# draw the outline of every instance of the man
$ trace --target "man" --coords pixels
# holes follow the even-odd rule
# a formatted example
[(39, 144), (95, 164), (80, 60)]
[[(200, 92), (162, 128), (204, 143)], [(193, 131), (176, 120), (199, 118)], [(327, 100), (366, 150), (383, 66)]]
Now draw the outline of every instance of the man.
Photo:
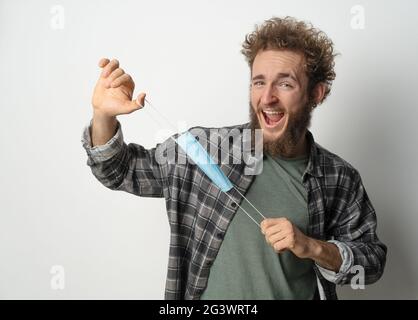
[[(93, 118), (83, 135), (83, 145), (88, 155), (88, 164), (99, 181), (112, 190), (122, 190), (139, 196), (165, 197), (171, 232), (170, 252), (165, 295), (165, 299), (316, 299), (337, 299), (336, 284), (347, 284), (357, 275), (355, 266), (364, 269), (365, 284), (373, 283), (381, 277), (385, 265), (387, 248), (378, 238), (376, 232), (376, 216), (358, 172), (349, 163), (315, 143), (309, 128), (312, 110), (328, 96), (335, 76), (333, 44), (324, 33), (303, 22), (288, 17), (268, 19), (245, 38), (242, 51), (251, 69), (250, 104), (250, 122), (227, 129), (263, 129), (263, 155), (262, 159), (263, 169), (258, 175), (245, 175), (246, 163), (220, 167), (240, 192), (232, 190), (229, 196), (219, 190), (196, 165), (189, 162), (184, 164), (156, 161), (159, 148), (169, 150), (169, 139), (155, 148), (148, 150), (136, 144), (125, 145), (117, 115), (130, 113), (144, 106), (145, 93), (133, 100), (134, 81), (121, 69), (117, 60), (102, 59), (98, 64), (103, 69), (93, 94)], [(243, 214), (244, 210), (250, 212), (251, 208), (241, 194), (266, 216), (259, 228)], [(210, 128), (198, 128), (207, 132)]]

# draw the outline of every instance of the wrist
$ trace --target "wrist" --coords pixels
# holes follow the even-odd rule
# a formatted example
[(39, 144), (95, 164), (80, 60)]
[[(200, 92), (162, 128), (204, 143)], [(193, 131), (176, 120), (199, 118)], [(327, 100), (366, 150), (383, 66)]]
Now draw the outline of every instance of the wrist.
[(311, 259), (320, 266), (324, 268), (332, 271), (338, 273), (340, 269), (342, 262), (342, 258), (339, 252), (338, 247), (334, 244), (311, 238), (309, 238), (309, 245), (308, 243), (309, 251), (309, 258)]
[(92, 123), (93, 127), (94, 127), (100, 130), (100, 131), (105, 130), (111, 129), (113, 133), (117, 127), (117, 120), (116, 116), (112, 116), (106, 115), (100, 113), (94, 112), (93, 115)]
[(91, 142), (92, 140), (92, 147), (99, 145), (103, 145), (107, 143), (117, 132), (118, 124), (117, 120), (115, 116), (109, 116), (94, 112), (93, 115), (92, 124), (90, 128)]
[(116, 122), (116, 116), (113, 116), (105, 114), (99, 111), (93, 110), (93, 120), (94, 120), (104, 123), (112, 123)]
[(309, 258), (316, 261), (321, 255), (323, 250), (323, 248), (320, 241), (312, 238), (308, 237), (308, 246)]

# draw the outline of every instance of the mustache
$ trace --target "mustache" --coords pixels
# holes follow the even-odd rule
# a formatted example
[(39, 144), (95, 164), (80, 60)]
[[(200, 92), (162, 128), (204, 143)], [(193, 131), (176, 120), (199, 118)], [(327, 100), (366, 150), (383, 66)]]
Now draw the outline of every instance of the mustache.
[(267, 110), (272, 111), (276, 111), (280, 113), (286, 113), (286, 111), (283, 107), (279, 106), (271, 106), (259, 105), (257, 108), (257, 112), (259, 112)]

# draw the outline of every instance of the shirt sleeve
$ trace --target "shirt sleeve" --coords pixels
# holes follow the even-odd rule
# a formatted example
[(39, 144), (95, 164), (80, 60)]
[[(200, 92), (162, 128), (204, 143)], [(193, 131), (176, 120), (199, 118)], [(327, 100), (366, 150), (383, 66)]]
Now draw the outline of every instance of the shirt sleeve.
[(332, 208), (334, 215), (328, 229), (330, 241), (336, 240), (335, 244), (339, 247), (343, 260), (345, 256), (349, 257), (346, 264), (342, 265), (340, 272), (336, 274), (333, 283), (346, 284), (350, 283), (353, 277), (357, 275), (357, 271), (360, 267), (364, 272), (364, 284), (370, 284), (375, 282), (382, 276), (386, 261), (387, 248), (385, 244), (381, 242), (377, 235), (377, 220), (376, 213), (368, 196), (358, 171), (352, 168), (346, 172), (346, 175), (341, 178), (346, 192), (345, 200), (340, 202), (342, 206)]
[(163, 197), (167, 187), (167, 164), (162, 164), (157, 161), (155, 157), (156, 151), (158, 147), (165, 148), (165, 143), (157, 145), (155, 148), (147, 149), (140, 145), (133, 143), (126, 144), (124, 140), (121, 125), (119, 121), (117, 123), (117, 130), (115, 134), (106, 144), (93, 147), (91, 141), (91, 128), (92, 120), (90, 124), (85, 127), (82, 134), (81, 142), (87, 154), (87, 165), (90, 167), (93, 174), (104, 186), (112, 190), (124, 191), (138, 196), (151, 197)]
[(320, 272), (325, 279), (333, 283), (338, 284), (344, 283), (346, 279), (347, 275), (351, 270), (354, 260), (353, 253), (349, 246), (340, 241), (332, 240), (327, 241), (333, 243), (337, 246), (342, 259), (342, 263), (338, 273), (328, 269), (321, 267), (319, 264), (315, 263)]
[(92, 165), (92, 164), (106, 161), (110, 159), (122, 151), (123, 147), (123, 135), (121, 127), (119, 121), (117, 123), (117, 130), (114, 136), (104, 145), (92, 146), (91, 131), (92, 119), (89, 124), (84, 128), (82, 136), (82, 142), (83, 146), (87, 153), (88, 157), (88, 165)]

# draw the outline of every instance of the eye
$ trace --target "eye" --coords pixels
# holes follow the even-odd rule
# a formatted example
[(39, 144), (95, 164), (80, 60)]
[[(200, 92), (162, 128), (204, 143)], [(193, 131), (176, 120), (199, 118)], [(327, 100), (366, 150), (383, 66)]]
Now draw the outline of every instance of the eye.
[(263, 81), (255, 81), (254, 83), (253, 81), (253, 86), (259, 87), (265, 84), (264, 83)]
[(287, 88), (293, 88), (293, 85), (287, 82), (283, 82), (279, 84), (280, 87)]

